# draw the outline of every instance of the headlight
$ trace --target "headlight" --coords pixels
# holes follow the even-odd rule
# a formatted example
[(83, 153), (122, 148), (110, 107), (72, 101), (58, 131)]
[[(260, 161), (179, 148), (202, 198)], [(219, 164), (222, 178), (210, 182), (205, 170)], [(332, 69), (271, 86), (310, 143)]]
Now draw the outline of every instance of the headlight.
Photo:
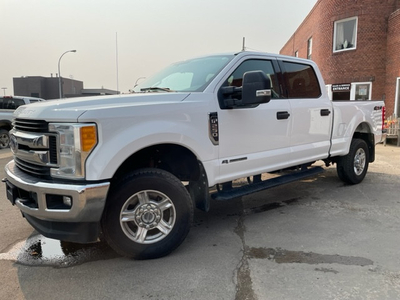
[(91, 123), (89, 124), (80, 124), (58, 123), (49, 123), (49, 132), (57, 132), (59, 140), (58, 141), (58, 168), (51, 168), (51, 177), (74, 179), (81, 179), (85, 177), (85, 163), (86, 159), (97, 143), (97, 134), (96, 125)]

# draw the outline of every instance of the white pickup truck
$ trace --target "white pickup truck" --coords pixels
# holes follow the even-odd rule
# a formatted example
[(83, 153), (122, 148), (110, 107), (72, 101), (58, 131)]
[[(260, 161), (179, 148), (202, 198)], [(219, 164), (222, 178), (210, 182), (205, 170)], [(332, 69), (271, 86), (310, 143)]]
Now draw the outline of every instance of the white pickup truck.
[[(315, 161), (322, 160), (327, 164), (336, 163), (339, 178), (345, 182), (355, 184), (361, 182), (375, 156), (375, 144), (381, 141), (384, 109), (383, 101), (351, 101), (333, 102), (329, 100), (320, 72), (313, 61), (283, 56), (249, 52), (242, 53), (208, 56), (176, 63), (143, 82), (132, 94), (51, 101), (21, 107), (15, 111), (10, 145), (15, 158), (5, 166), (7, 198), (20, 209), (23, 215), (36, 230), (47, 237), (82, 243), (96, 242), (101, 235), (119, 254), (138, 259), (157, 258), (168, 254), (180, 245), (188, 234), (193, 217), (194, 207), (207, 211), (210, 207), (210, 199), (225, 200), (241, 196), (318, 173), (323, 167), (311, 167)], [(294, 172), (267, 180), (260, 174), (290, 169)], [(238, 187), (231, 181), (246, 177), (248, 184)]]

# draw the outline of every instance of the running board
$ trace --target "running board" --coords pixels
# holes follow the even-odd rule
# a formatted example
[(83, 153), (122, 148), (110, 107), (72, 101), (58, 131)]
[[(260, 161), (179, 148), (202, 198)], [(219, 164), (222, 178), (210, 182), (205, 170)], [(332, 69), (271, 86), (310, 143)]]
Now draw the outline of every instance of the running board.
[(289, 183), (309, 177), (323, 172), (325, 170), (321, 167), (314, 167), (309, 169), (301, 171), (296, 171), (292, 173), (269, 179), (263, 181), (242, 186), (228, 190), (221, 190), (210, 195), (215, 200), (224, 201), (240, 197), (267, 189), (279, 186), (285, 184)]

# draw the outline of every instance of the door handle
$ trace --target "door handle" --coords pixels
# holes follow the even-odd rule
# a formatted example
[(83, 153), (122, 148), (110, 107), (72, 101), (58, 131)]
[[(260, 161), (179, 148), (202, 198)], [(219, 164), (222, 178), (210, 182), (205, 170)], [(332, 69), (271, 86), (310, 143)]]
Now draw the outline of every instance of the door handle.
[(287, 111), (282, 111), (284, 112), (277, 112), (277, 119), (280, 120), (284, 119), (288, 119), (290, 115)]
[(329, 116), (331, 112), (329, 109), (321, 109), (320, 111), (320, 115), (323, 116)]

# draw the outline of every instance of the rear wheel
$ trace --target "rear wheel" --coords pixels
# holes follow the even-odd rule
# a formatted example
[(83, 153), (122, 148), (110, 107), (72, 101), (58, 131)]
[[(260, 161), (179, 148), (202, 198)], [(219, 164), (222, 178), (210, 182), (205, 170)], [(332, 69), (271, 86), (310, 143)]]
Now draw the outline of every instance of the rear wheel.
[(369, 152), (368, 147), (365, 141), (361, 139), (353, 139), (350, 148), (349, 152), (346, 156), (340, 157), (337, 163), (337, 173), (340, 179), (346, 183), (355, 184), (359, 183), (363, 180), (366, 175), (368, 169), (369, 163)]
[(142, 169), (129, 174), (113, 187), (110, 193), (102, 220), (102, 228), (105, 239), (114, 250), (124, 256), (139, 259), (149, 259), (161, 257), (167, 255), (179, 246), (188, 234), (193, 217), (193, 203), (185, 187), (176, 177), (166, 171), (155, 169)]

